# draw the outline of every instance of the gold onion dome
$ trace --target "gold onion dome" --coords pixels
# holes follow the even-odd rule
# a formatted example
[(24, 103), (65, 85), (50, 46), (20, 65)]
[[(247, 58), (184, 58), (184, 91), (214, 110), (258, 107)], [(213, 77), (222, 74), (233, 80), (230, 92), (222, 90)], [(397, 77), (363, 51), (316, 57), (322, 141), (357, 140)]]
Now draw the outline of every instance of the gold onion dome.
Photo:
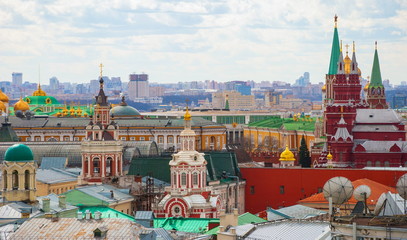
[(186, 112), (184, 116), (184, 120), (191, 120), (191, 114), (189, 113), (188, 106), (186, 109)]
[(325, 83), (321, 89), (323, 90), (321, 91), (326, 91), (326, 85)]
[(15, 103), (14, 107), (14, 111), (18, 111), (19, 110), (24, 112), (25, 111), (31, 110), (30, 109), (28, 103), (26, 102), (20, 97), (20, 100), (16, 103)]
[(289, 150), (288, 145), (287, 145), (285, 150), (280, 154), (280, 159), (278, 160), (283, 161), (294, 161), (296, 160), (293, 153)]
[(4, 103), (8, 103), (9, 101), (9, 99), (7, 95), (0, 89), (0, 101), (2, 101)]
[(35, 91), (34, 91), (32, 95), (35, 96), (47, 96), (45, 91), (42, 90), (40, 84), (38, 84), (38, 89)]
[(347, 53), (346, 56), (344, 59), (344, 69), (346, 74), (349, 74), (351, 70), (351, 64), (352, 60), (349, 57)]
[(328, 161), (329, 160), (332, 160), (333, 159), (333, 155), (329, 152), (327, 156)]
[(6, 106), (1, 100), (0, 103), (0, 112), (6, 112)]
[(361, 76), (362, 74), (361, 70), (360, 69), (359, 67), (358, 70), (358, 75)]
[(367, 91), (370, 85), (370, 81), (369, 83), (368, 81), (364, 88), (365, 91)]

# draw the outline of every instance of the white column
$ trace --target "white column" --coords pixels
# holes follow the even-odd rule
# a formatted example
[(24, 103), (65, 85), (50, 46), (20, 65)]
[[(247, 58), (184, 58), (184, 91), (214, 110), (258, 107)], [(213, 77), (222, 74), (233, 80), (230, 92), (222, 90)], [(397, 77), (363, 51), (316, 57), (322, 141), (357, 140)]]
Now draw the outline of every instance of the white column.
[(101, 171), (101, 176), (104, 177), (105, 177), (106, 172), (105, 170), (106, 164), (105, 160), (106, 162), (106, 155), (102, 155), (101, 160), (101, 164), (100, 168), (101, 166), (101, 170), (100, 173)]

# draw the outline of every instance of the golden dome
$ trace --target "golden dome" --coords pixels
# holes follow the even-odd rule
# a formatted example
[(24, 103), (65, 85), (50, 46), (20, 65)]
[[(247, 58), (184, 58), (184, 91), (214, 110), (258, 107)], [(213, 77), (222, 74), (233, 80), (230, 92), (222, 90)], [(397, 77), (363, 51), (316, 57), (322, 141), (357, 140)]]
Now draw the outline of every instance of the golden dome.
[(361, 76), (362, 74), (360, 68), (358, 68), (358, 75)]
[(35, 91), (34, 91), (32, 95), (35, 96), (47, 96), (45, 91), (42, 90), (40, 84), (38, 84), (38, 89)]
[(57, 112), (56, 115), (58, 117), (59, 117), (63, 114), (61, 112)]
[(326, 91), (326, 85), (325, 83), (321, 89), (322, 91)]
[(73, 114), (75, 111), (74, 107), (71, 107), (70, 109), (70, 113)]
[(280, 154), (280, 159), (278, 160), (283, 161), (294, 161), (296, 160), (293, 153), (289, 150), (288, 145), (287, 145), (285, 150)]
[(188, 106), (187, 106), (185, 115), (184, 116), (184, 120), (191, 120), (191, 114), (189, 113)]
[(351, 62), (352, 62), (347, 53), (346, 56), (344, 59), (344, 66), (345, 74), (350, 74), (351, 68)]
[(16, 103), (15, 103), (14, 107), (14, 111), (18, 111), (19, 110), (24, 112), (25, 111), (30, 110), (28, 103), (26, 102), (20, 97), (20, 100)]
[(333, 155), (329, 152), (327, 156), (327, 160), (332, 160), (333, 159)]
[(6, 106), (1, 100), (0, 102), (0, 113), (5, 112), (6, 112)]
[(9, 98), (8, 97), (5, 93), (4, 94), (0, 88), (0, 101), (2, 101), (4, 103), (8, 103), (9, 102)]
[(369, 81), (368, 81), (364, 88), (364, 91), (367, 91), (369, 87), (370, 83)]

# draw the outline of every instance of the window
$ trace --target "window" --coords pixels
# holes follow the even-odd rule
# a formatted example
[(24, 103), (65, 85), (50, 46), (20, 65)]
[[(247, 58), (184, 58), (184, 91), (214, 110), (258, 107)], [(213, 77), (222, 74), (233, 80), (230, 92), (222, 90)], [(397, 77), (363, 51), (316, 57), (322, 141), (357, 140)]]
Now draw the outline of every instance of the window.
[(35, 137), (35, 141), (41, 141), (41, 137)]
[(384, 166), (386, 167), (390, 167), (390, 165), (389, 161), (385, 161)]
[(162, 136), (158, 136), (158, 143), (164, 143), (164, 137)]
[(12, 186), (13, 190), (17, 190), (19, 187), (19, 180), (18, 171), (16, 170), (15, 169), (12, 173)]
[(70, 141), (70, 137), (68, 136), (64, 136), (63, 140), (64, 138), (64, 141)]
[(24, 186), (27, 191), (29, 188), (30, 178), (30, 174), (29, 170), (26, 170), (24, 174), (24, 181), (25, 179)]
[(100, 173), (100, 159), (98, 158), (94, 158), (93, 161), (94, 173)]
[(372, 162), (371, 161), (367, 161), (366, 166), (368, 167), (372, 167)]
[(182, 173), (181, 176), (181, 184), (182, 186), (186, 186), (187, 178), (186, 173)]
[(381, 165), (380, 161), (376, 161), (376, 162), (375, 166), (378, 167), (382, 166)]
[(134, 137), (130, 137), (130, 141), (135, 141), (137, 139)]
[(193, 174), (193, 186), (197, 186), (198, 184), (198, 174), (199, 173), (195, 172)]
[(174, 172), (173, 177), (173, 185), (176, 186), (177, 186), (177, 176)]
[(145, 141), (145, 137), (140, 137), (140, 141)]
[(168, 142), (169, 143), (173, 143), (174, 141), (174, 140), (173, 136), (168, 136), (168, 140), (167, 138)]
[(281, 185), (280, 188), (280, 194), (284, 194), (285, 193), (285, 189), (284, 185)]
[(109, 156), (106, 160), (106, 175), (109, 176), (111, 175), (111, 168), (112, 158), (110, 157)]
[(74, 137), (74, 141), (79, 141), (79, 137)]
[(121, 137), (120, 139), (124, 141), (126, 141), (126, 137)]
[(250, 194), (253, 194), (251, 195), (255, 194), (255, 186), (251, 186), (250, 189)]

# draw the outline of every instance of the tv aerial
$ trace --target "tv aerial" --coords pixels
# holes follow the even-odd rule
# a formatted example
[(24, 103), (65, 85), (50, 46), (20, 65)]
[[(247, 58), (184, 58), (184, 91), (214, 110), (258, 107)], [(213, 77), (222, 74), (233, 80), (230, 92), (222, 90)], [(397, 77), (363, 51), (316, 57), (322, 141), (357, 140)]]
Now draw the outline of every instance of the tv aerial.
[(332, 205), (334, 204), (337, 206), (341, 205), (348, 201), (352, 196), (354, 188), (350, 180), (344, 177), (335, 177), (330, 179), (324, 184), (323, 191), (324, 197), (329, 203), (329, 214), (332, 215)]
[(354, 198), (358, 201), (360, 201), (364, 203), (364, 213), (367, 214), (368, 212), (367, 204), (367, 200), (370, 196), (371, 194), (371, 190), (369, 186), (365, 185), (360, 185), (354, 190), (353, 194)]

